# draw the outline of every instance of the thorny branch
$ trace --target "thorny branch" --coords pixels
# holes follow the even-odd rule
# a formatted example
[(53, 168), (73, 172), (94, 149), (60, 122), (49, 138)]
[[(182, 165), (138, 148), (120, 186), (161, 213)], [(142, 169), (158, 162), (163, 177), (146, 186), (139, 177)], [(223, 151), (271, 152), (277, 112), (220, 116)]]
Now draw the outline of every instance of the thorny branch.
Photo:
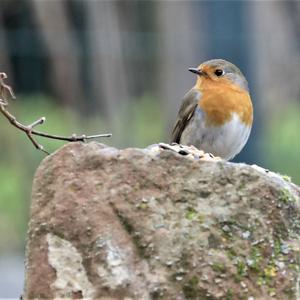
[(98, 138), (103, 137), (110, 137), (112, 134), (106, 134), (88, 135), (90, 136), (82, 135), (78, 136), (74, 134), (68, 137), (56, 135), (53, 135), (46, 133), (34, 130), (35, 127), (42, 124), (46, 121), (46, 117), (41, 117), (27, 126), (17, 121), (17, 119), (5, 108), (8, 104), (8, 99), (10, 98), (14, 99), (16, 98), (12, 89), (9, 85), (5, 84), (4, 81), (8, 76), (4, 73), (0, 73), (0, 111), (8, 120), (11, 124), (25, 133), (35, 147), (37, 149), (42, 151), (47, 154), (50, 154), (44, 148), (44, 147), (35, 140), (33, 136), (34, 135), (40, 136), (52, 139), (67, 141), (72, 142), (80, 141), (85, 142), (86, 140)]

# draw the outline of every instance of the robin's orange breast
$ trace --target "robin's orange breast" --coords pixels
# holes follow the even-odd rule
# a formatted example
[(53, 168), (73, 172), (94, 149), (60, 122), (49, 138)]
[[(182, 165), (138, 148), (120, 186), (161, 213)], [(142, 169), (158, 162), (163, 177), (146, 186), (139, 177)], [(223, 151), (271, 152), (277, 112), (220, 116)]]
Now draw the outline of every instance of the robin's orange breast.
[(201, 95), (199, 102), (199, 106), (204, 113), (205, 111), (206, 120), (206, 124), (212, 126), (220, 126), (231, 120), (233, 113), (236, 113), (244, 124), (250, 126), (252, 125), (253, 117), (253, 109), (251, 99), (249, 93), (246, 91), (241, 89), (235, 85), (228, 82), (220, 83), (216, 84), (215, 82), (205, 81), (207, 82), (202, 82), (200, 89)]

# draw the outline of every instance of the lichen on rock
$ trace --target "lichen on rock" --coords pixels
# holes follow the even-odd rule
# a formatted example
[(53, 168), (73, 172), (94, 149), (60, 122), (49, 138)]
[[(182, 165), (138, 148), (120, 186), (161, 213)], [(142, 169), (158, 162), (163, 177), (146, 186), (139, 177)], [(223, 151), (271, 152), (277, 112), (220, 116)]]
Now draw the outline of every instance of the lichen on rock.
[(55, 271), (56, 273), (56, 279), (51, 285), (55, 298), (60, 297), (68, 297), (72, 298), (73, 294), (79, 294), (83, 296), (81, 297), (88, 298), (93, 297), (95, 292), (93, 287), (88, 278), (84, 267), (82, 263), (82, 256), (77, 250), (70, 242), (59, 237), (54, 234), (49, 233), (47, 234), (48, 252), (48, 262)]

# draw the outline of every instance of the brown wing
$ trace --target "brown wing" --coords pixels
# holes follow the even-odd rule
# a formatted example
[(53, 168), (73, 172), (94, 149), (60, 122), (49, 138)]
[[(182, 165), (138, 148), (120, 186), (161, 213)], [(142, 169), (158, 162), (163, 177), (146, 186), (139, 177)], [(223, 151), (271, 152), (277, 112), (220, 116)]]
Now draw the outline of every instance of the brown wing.
[(193, 88), (184, 96), (178, 115), (175, 125), (172, 132), (171, 142), (180, 143), (180, 141), (181, 135), (183, 131), (192, 117), (194, 113), (198, 103), (199, 93), (196, 89)]

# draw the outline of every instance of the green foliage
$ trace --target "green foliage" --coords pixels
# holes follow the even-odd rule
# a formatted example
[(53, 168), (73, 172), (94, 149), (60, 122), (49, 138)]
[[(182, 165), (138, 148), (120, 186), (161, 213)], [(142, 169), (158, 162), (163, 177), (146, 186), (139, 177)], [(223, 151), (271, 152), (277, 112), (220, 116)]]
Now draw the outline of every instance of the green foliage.
[[(0, 119), (1, 124), (0, 131), (1, 141), (0, 180), (0, 237), (2, 241), (0, 245), (0, 253), (12, 248), (16, 250), (24, 245), (25, 236), (28, 217), (31, 186), (35, 170), (40, 162), (45, 156), (42, 152), (37, 151), (29, 141), (26, 135), (9, 124), (7, 120), (2, 117)], [(41, 116), (47, 116), (47, 122), (39, 128), (45, 131), (56, 133), (65, 134), (71, 126), (73, 122), (67, 122), (70, 118), (65, 115), (67, 114), (51, 103), (45, 97), (37, 97), (27, 98), (18, 97), (18, 100), (10, 103), (9, 111), (16, 116), (19, 121), (27, 125)], [(45, 139), (39, 138), (39, 140), (45, 147), (49, 151), (53, 151), (62, 145), (62, 142), (52, 141)]]
[(282, 108), (279, 112), (275, 114), (267, 125), (266, 132), (263, 137), (264, 139), (264, 146), (266, 154), (266, 164), (272, 171), (276, 171), (282, 174), (286, 174), (291, 177), (292, 181), (295, 183), (300, 184), (300, 142), (300, 105), (289, 105), (284, 109)]
[[(122, 118), (123, 121), (120, 129), (122, 129), (117, 131), (120, 132), (120, 136), (115, 135), (118, 140), (117, 144), (122, 147), (140, 147), (144, 148), (151, 144), (157, 143), (163, 141), (164, 134), (163, 133), (164, 124), (163, 120), (162, 111), (160, 108), (160, 104), (154, 99), (148, 95), (146, 95), (135, 101), (133, 101), (131, 106), (123, 109)], [(113, 139), (114, 143), (115, 141), (114, 137)]]
[[(102, 118), (97, 114), (92, 117), (86, 118), (64, 108), (51, 99), (38, 95), (30, 97), (18, 97), (17, 101), (11, 102), (9, 109), (21, 122), (28, 124), (42, 116), (46, 116), (47, 122), (38, 128), (39, 130), (54, 134), (69, 135), (73, 133), (82, 134), (91, 134), (113, 132), (113, 137), (101, 139), (98, 141), (116, 147), (142, 147), (165, 140), (164, 123), (160, 105), (154, 98), (147, 95), (133, 101), (134, 105), (126, 108), (120, 108), (120, 112), (117, 117), (118, 122)], [(0, 166), (0, 237), (2, 242), (0, 246), (0, 252), (11, 248), (18, 249), (24, 246), (29, 209), (31, 186), (35, 170), (45, 155), (34, 148), (24, 133), (11, 126), (4, 117), (0, 118), (1, 153)], [(264, 145), (266, 154), (266, 166), (272, 170), (291, 176), (294, 182), (300, 184), (300, 161), (299, 157), (300, 149), (300, 117), (300, 107), (296, 106), (283, 110), (272, 118), (267, 126), (264, 136)], [(41, 138), (37, 139), (48, 151), (52, 152), (61, 147), (65, 142), (58, 141)], [(186, 217), (193, 219), (193, 211), (187, 213)]]

